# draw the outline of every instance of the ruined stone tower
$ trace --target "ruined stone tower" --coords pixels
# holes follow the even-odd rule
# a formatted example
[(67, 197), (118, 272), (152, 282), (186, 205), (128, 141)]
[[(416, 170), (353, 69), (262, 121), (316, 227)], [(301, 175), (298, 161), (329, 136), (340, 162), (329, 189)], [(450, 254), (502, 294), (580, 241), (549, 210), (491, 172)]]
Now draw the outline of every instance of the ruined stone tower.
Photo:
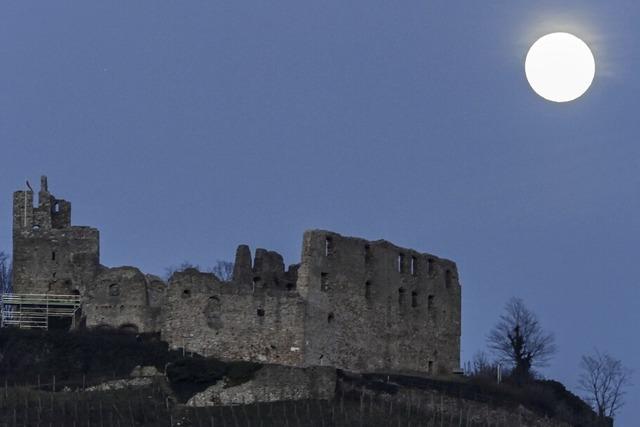
[(38, 207), (34, 207), (32, 191), (14, 192), (14, 293), (79, 294), (82, 302), (78, 324), (91, 328), (116, 328), (139, 332), (156, 332), (173, 347), (230, 360), (247, 360), (297, 366), (332, 366), (354, 371), (414, 371), (430, 373), (446, 373), (459, 369), (461, 289), (455, 262), (397, 246), (383, 240), (369, 241), (322, 230), (306, 231), (303, 237), (301, 263), (285, 267), (282, 255), (258, 247), (253, 256), (247, 245), (237, 247), (232, 280), (224, 282), (213, 274), (191, 269), (174, 273), (167, 283), (157, 276), (145, 274), (133, 266), (109, 268), (99, 264), (99, 233), (95, 228), (71, 226), (71, 203), (51, 196), (43, 176)]
[(99, 233), (97, 229), (89, 227), (71, 226), (71, 203), (65, 200), (55, 198), (48, 190), (47, 176), (42, 176), (38, 198), (38, 206), (34, 206), (32, 190), (16, 191), (13, 195), (13, 293), (30, 294), (69, 294), (82, 291), (95, 275), (99, 266)]

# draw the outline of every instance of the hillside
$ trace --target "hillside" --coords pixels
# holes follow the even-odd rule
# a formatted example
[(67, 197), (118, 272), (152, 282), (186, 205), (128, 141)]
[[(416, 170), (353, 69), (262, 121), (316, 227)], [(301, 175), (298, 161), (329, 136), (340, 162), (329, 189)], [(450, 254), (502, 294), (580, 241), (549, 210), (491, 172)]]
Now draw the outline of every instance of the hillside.
[[(499, 426), (596, 426), (593, 414), (586, 405), (557, 382), (538, 382), (525, 388), (506, 385), (499, 386), (462, 378), (439, 379), (381, 373), (357, 374), (322, 368), (301, 369), (244, 362), (225, 362), (172, 351), (155, 336), (96, 331), (74, 333), (29, 331), (0, 329), (0, 424), (10, 426), (34, 425), (169, 426), (387, 426), (452, 425), (477, 426), (489, 424)], [(192, 405), (213, 404), (200, 408)]]

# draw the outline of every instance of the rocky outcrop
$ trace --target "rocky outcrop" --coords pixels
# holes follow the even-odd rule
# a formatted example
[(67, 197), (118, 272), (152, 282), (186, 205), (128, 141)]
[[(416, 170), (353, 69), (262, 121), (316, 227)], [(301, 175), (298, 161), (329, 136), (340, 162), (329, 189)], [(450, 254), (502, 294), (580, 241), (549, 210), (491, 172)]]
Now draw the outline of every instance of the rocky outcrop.
[(256, 371), (252, 379), (240, 384), (235, 384), (225, 377), (220, 381), (194, 396), (186, 402), (188, 406), (219, 406), (263, 402), (286, 401), (310, 399), (330, 400), (335, 396), (336, 374), (335, 369), (318, 367), (308, 368), (297, 368), (274, 365), (266, 365)]

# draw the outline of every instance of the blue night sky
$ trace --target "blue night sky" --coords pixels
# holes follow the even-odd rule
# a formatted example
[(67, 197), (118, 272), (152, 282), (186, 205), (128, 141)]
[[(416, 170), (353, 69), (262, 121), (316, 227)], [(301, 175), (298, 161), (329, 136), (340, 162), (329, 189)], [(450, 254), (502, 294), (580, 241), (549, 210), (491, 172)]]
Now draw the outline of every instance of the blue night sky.
[[(3, 2), (0, 6), (0, 250), (11, 248), (11, 192), (47, 173), (52, 193), (73, 202), (74, 224), (97, 226), (101, 231), (103, 265), (134, 265), (156, 275), (185, 260), (208, 267), (218, 259), (232, 259), (237, 243), (281, 251), (287, 263), (298, 263), (303, 230), (314, 228), (391, 242), (456, 260), (463, 287), (462, 361), (485, 346), (485, 337), (510, 297), (519, 295), (557, 337), (559, 352), (543, 373), (575, 389), (580, 355), (598, 346), (634, 367), (640, 359), (638, 246), (640, 234), (640, 96), (640, 3), (636, 1), (451, 2), (447, 1), (310, 1), (279, 1)], [(571, 31), (592, 46), (597, 66), (595, 83), (583, 98), (569, 104), (553, 104), (532, 93), (524, 74), (524, 56), (536, 38), (552, 31)], [(618, 425), (631, 426), (633, 408), (640, 406), (640, 386), (631, 389)]]

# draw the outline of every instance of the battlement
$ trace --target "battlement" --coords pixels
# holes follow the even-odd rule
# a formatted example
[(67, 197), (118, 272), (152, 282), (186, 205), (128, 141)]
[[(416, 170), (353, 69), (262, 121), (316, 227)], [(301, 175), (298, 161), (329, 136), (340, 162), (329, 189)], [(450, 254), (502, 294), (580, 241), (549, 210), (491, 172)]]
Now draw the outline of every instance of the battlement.
[(247, 245), (237, 246), (231, 280), (223, 281), (214, 275), (191, 268), (172, 274), (167, 284), (159, 277), (146, 274), (131, 266), (109, 268), (99, 264), (99, 233), (96, 228), (71, 226), (71, 204), (49, 193), (47, 178), (42, 177), (38, 207), (33, 206), (33, 190), (16, 191), (13, 196), (14, 210), (14, 291), (18, 293), (80, 295), (80, 324), (90, 328), (120, 328), (128, 331), (157, 332), (173, 347), (230, 360), (249, 360), (298, 366), (326, 365), (357, 371), (414, 371), (431, 373), (450, 372), (459, 368), (461, 287), (455, 262), (430, 254), (397, 246), (385, 240), (370, 241), (323, 230), (311, 230), (304, 233), (300, 263), (285, 268), (283, 257), (275, 251), (259, 248), (253, 254)]

